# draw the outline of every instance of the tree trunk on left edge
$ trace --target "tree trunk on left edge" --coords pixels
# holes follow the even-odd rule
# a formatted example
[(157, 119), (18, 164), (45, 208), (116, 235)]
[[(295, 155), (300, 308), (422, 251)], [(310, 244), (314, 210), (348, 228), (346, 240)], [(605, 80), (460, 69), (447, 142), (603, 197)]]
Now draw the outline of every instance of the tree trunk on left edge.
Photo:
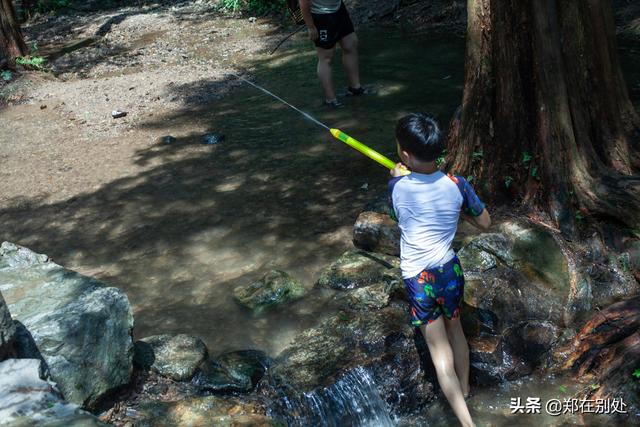
[(14, 63), (16, 57), (26, 55), (27, 51), (27, 47), (24, 41), (16, 16), (14, 8), (11, 0), (0, 0), (0, 68), (13, 67)]

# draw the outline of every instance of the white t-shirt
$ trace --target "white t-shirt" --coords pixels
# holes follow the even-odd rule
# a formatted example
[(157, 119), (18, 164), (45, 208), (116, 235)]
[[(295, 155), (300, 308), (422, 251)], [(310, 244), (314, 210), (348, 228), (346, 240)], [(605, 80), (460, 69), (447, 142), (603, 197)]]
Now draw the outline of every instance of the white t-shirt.
[(315, 14), (328, 14), (337, 12), (340, 8), (342, 4), (342, 0), (312, 0), (311, 5), (311, 12)]
[(439, 266), (451, 260), (455, 254), (451, 248), (456, 231), (461, 210), (472, 216), (479, 216), (485, 208), (470, 185), (463, 177), (449, 176), (439, 171), (431, 174), (422, 174), (413, 172), (409, 175), (391, 179), (389, 186), (391, 210), (398, 220), (401, 233), (401, 268), (403, 278), (412, 278), (424, 270)]

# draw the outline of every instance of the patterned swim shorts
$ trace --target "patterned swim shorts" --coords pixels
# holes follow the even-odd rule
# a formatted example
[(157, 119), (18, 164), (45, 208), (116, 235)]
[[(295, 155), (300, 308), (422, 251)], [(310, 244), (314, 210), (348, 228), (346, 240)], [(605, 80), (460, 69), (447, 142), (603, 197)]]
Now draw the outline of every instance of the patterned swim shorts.
[(448, 319), (453, 319), (459, 317), (464, 288), (464, 276), (459, 259), (455, 256), (448, 262), (440, 266), (423, 271), (413, 278), (404, 279), (405, 286), (411, 303), (411, 316), (413, 325), (418, 326), (435, 321), (442, 313)]

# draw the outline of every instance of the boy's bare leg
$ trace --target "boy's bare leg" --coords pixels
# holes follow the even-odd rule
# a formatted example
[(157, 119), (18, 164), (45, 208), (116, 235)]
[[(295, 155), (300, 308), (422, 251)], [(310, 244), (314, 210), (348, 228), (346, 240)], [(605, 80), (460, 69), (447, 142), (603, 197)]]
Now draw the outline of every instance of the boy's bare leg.
[(469, 382), (469, 351), (468, 344), (463, 331), (460, 319), (460, 317), (450, 320), (445, 318), (444, 319), (445, 326), (449, 341), (451, 345), (453, 353), (455, 370), (458, 377), (463, 394), (466, 398), (468, 396), (470, 391)]
[(472, 420), (465, 401), (459, 381), (454, 368), (453, 354), (446, 331), (444, 321), (442, 316), (432, 323), (423, 325), (420, 328), (424, 336), (428, 346), (431, 357), (435, 367), (438, 381), (443, 392), (458, 419), (463, 427), (473, 427), (475, 426)]
[(335, 47), (328, 49), (317, 47), (317, 52), (318, 62), (317, 69), (318, 77), (321, 83), (324, 93), (326, 101), (331, 101), (337, 99), (333, 88), (332, 79), (332, 62), (335, 52)]
[(340, 43), (342, 50), (342, 58), (343, 64), (348, 80), (350, 88), (357, 89), (361, 87), (359, 69), (358, 44), (358, 39), (356, 33), (352, 33), (340, 39)]

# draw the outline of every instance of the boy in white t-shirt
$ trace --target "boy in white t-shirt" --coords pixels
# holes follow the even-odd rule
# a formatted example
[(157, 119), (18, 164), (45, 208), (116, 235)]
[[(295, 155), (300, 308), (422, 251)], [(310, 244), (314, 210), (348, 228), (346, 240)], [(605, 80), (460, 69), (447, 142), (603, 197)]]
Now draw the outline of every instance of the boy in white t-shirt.
[[(463, 296), (464, 278), (461, 265), (451, 246), (460, 216), (482, 229), (488, 229), (491, 223), (489, 214), (469, 183), (464, 178), (445, 174), (438, 169), (435, 162), (444, 149), (441, 132), (437, 123), (431, 116), (420, 114), (410, 114), (400, 119), (396, 128), (397, 149), (401, 160), (391, 172), (392, 178), (389, 184), (389, 195), (392, 215), (398, 220), (401, 233), (401, 269), (405, 285), (411, 304), (412, 325), (419, 327), (426, 340), (442, 390), (462, 425), (466, 427), (474, 425), (464, 398), (469, 392), (469, 350), (460, 322), (460, 310)], [(412, 172), (407, 176), (406, 168)]]

